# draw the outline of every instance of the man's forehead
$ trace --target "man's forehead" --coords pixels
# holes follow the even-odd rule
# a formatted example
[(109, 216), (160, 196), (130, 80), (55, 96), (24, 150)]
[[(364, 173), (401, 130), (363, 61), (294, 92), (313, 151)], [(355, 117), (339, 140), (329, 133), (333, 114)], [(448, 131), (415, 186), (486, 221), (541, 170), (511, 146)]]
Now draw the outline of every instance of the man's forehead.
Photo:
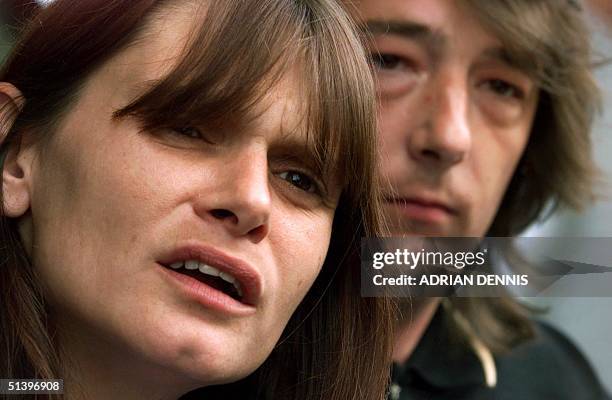
[(382, 1), (368, 0), (361, 0), (359, 4), (362, 21), (373, 32), (378, 34), (389, 33), (415, 38), (427, 39), (432, 42), (440, 42), (457, 33), (469, 32), (481, 37), (490, 37), (491, 41), (497, 39), (487, 31), (473, 11), (457, 0), (386, 0)]
[(394, 17), (399, 20), (408, 19), (418, 21), (437, 20), (441, 21), (449, 19), (448, 12), (450, 8), (438, 6), (443, 4), (438, 0), (360, 0), (358, 2), (359, 11), (364, 19), (388, 19)]
[[(363, 28), (376, 36), (391, 36), (395, 38), (413, 41), (424, 47), (428, 52), (438, 60), (444, 57), (450, 51), (459, 51), (477, 55), (481, 59), (491, 59), (522, 70), (521, 65), (525, 63), (509, 53), (503, 43), (491, 30), (485, 27), (475, 12), (464, 4), (455, 0), (386, 0), (381, 2), (372, 0), (361, 0), (359, 4)], [(465, 41), (470, 42), (469, 46), (465, 46)]]
[(448, 39), (442, 31), (422, 23), (407, 19), (366, 19), (364, 26), (369, 32), (375, 35), (395, 35), (406, 39), (419, 41), (433, 49), (441, 49), (445, 46)]

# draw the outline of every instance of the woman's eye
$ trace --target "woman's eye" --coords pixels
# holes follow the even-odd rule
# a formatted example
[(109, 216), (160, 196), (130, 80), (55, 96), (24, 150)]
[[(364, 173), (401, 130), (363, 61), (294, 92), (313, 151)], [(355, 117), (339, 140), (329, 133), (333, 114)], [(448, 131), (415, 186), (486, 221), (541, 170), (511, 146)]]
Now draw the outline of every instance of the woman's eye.
[(280, 178), (288, 182), (299, 189), (309, 193), (317, 193), (318, 190), (317, 185), (310, 177), (303, 173), (296, 171), (287, 171), (279, 174)]
[(201, 131), (198, 129), (194, 127), (187, 126), (187, 127), (174, 128), (173, 130), (179, 134), (185, 136), (190, 137), (188, 138), (200, 139), (204, 138)]
[(182, 127), (175, 127), (170, 129), (173, 135), (175, 135), (180, 139), (191, 141), (192, 140), (196, 141), (200, 141), (206, 144), (214, 145), (218, 143), (215, 136), (215, 140), (210, 140), (213, 135), (211, 132), (202, 131), (201, 129), (191, 126), (184, 126)]
[(510, 98), (523, 99), (524, 95), (523, 91), (516, 86), (505, 81), (500, 79), (492, 79), (485, 83), (488, 89), (489, 89), (501, 97)]

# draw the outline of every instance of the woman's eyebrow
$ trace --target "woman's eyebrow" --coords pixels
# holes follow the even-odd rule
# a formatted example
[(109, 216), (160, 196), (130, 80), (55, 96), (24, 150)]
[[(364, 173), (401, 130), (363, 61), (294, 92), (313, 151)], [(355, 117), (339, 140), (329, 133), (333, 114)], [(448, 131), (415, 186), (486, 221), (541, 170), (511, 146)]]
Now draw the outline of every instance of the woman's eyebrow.
[(293, 136), (286, 136), (271, 144), (269, 152), (270, 152), (270, 157), (279, 160), (283, 160), (295, 162), (302, 164), (306, 167), (315, 170), (320, 169), (320, 163), (317, 159), (315, 145), (312, 140), (306, 140), (306, 138), (298, 138), (292, 135)]
[(160, 79), (149, 79), (145, 80), (135, 79), (125, 83), (121, 88), (122, 97), (125, 99), (125, 103), (113, 112), (113, 118), (116, 119), (126, 116), (123, 111), (132, 104), (136, 102), (140, 99), (147, 93), (154, 89), (160, 83)]

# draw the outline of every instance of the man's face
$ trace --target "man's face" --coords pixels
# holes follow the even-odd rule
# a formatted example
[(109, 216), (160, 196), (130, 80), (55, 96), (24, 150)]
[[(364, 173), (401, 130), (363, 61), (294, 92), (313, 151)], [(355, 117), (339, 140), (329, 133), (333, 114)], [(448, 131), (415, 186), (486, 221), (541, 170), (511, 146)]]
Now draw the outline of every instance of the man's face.
[(483, 27), (471, 10), (454, 0), (360, 0), (361, 15), (374, 34), (372, 53), (378, 77), (380, 101), (380, 135), (383, 155), (382, 170), (388, 183), (385, 208), (395, 234), (405, 234), (445, 236), (482, 236), (487, 232), (527, 143), (538, 99), (538, 89), (528, 75), (510, 61), (500, 41)]

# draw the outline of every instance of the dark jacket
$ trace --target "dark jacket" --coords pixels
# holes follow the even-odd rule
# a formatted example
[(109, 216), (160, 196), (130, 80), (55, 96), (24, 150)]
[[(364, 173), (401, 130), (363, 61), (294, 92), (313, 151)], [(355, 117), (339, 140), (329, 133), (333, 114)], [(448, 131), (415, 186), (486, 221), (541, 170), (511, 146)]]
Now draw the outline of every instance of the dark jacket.
[(445, 327), (444, 311), (440, 308), (408, 361), (403, 365), (394, 365), (390, 400), (493, 400), (597, 400), (610, 399), (602, 387), (588, 362), (570, 341), (551, 326), (541, 322), (536, 323), (537, 335), (535, 339), (517, 346), (509, 354), (495, 357), (497, 384), (492, 388), (487, 387), (481, 362), (468, 344), (451, 337), (450, 330)]

